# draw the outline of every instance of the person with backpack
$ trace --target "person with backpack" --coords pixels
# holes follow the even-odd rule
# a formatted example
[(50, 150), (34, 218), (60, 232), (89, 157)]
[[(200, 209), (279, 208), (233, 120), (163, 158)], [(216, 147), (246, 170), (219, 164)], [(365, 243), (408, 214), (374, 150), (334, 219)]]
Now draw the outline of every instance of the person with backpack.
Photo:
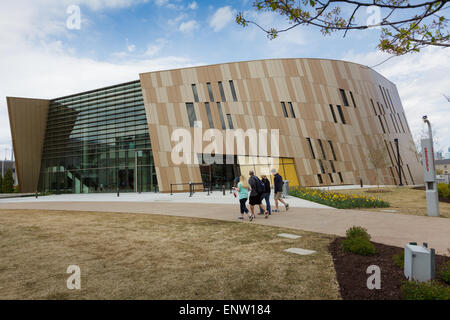
[[(271, 191), (271, 187), (270, 182), (267, 177), (266, 175), (261, 175), (261, 180), (265, 187), (265, 190), (262, 196), (262, 199), (265, 200), (266, 204), (267, 212), (268, 210), (269, 215), (271, 215), (270, 197)], [(260, 207), (260, 214), (262, 214), (264, 213), (262, 209)]]
[(248, 201), (249, 186), (247, 180), (243, 177), (245, 176), (241, 176), (240, 179), (239, 183), (237, 185), (234, 189), (237, 194), (239, 197), (240, 206), (240, 210), (241, 216), (237, 219), (244, 219), (244, 214), (248, 215), (249, 211), (246, 205), (247, 199)]
[(286, 211), (289, 210), (289, 204), (285, 202), (282, 198), (283, 184), (283, 179), (281, 175), (279, 174), (277, 170), (273, 169), (272, 172), (274, 175), (274, 190), (275, 208), (274, 212), (279, 212), (279, 208), (278, 201), (279, 201), (285, 205)]
[(251, 216), (249, 218), (250, 222), (251, 221), (255, 218), (254, 211), (254, 206), (257, 205), (261, 208), (260, 209), (264, 211), (265, 217), (267, 220), (268, 216), (268, 212), (265, 207), (262, 203), (262, 198), (264, 191), (265, 193), (265, 188), (264, 184), (255, 174), (253, 170), (250, 170), (249, 173), (250, 177), (248, 181), (249, 186), (251, 191), (249, 199), (250, 208), (251, 212)]

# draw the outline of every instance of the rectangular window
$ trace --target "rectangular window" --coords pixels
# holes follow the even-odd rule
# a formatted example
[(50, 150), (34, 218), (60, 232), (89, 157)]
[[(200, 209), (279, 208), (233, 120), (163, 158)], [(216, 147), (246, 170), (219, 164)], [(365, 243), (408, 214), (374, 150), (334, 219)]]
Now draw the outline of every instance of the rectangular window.
[(320, 174), (317, 174), (318, 179), (320, 184), (323, 184), (323, 180)]
[(337, 161), (337, 157), (336, 156), (334, 147), (332, 141), (328, 141), (333, 157), (334, 160)]
[(343, 101), (344, 106), (349, 106), (349, 104), (344, 90), (343, 89), (339, 89), (340, 91), (341, 96)]
[(337, 123), (337, 120), (335, 112), (333, 107), (330, 103), (330, 106), (329, 104), (331, 112), (334, 122)]
[(370, 99), (371, 104), (373, 108), (375, 115), (377, 115), (377, 112), (372, 99)]
[(205, 104), (205, 107), (207, 115), (210, 128), (214, 128), (214, 125), (211, 111), (210, 106), (210, 105), (207, 101)]
[(219, 81), (218, 84), (221, 97), (222, 101), (222, 102), (226, 102), (226, 99), (224, 91), (223, 85), (221, 81)]
[(344, 183), (343, 177), (340, 171), (338, 174), (338, 175), (340, 179), (340, 182), (343, 183)]
[(229, 126), (229, 129), (234, 129), (233, 123), (232, 119), (231, 114), (227, 114), (227, 118)]
[(189, 120), (190, 126), (190, 127), (194, 127), (195, 123), (195, 121), (197, 121), (196, 115), (193, 103), (186, 103), (186, 106)]
[(211, 102), (214, 102), (214, 97), (212, 89), (211, 83), (208, 82), (207, 84), (208, 94), (209, 92), (209, 97)]
[(221, 103), (219, 102), (217, 102), (217, 109), (218, 111), (221, 124), (223, 130), (226, 130), (226, 127), (224, 117), (222, 110)]
[(314, 160), (315, 159), (316, 159), (313, 147), (311, 141), (311, 139), (310, 138), (306, 138), (307, 141), (310, 149), (311, 154)]
[(385, 132), (386, 134), (385, 128), (381, 119), (381, 117), (382, 116), (378, 115), (379, 120), (384, 134)]
[(287, 103), (289, 104), (290, 109), (292, 117), (292, 118), (296, 118), (296, 117), (293, 106), (291, 102)]
[(326, 173), (322, 160), (318, 159), (320, 160), (318, 160), (321, 172), (324, 174)]
[(344, 116), (343, 111), (340, 105), (337, 105), (338, 112), (340, 116), (341, 120), (343, 124), (346, 124)]
[(325, 151), (323, 147), (322, 141), (319, 139), (318, 138), (319, 146), (320, 146), (323, 158), (324, 159), (326, 159), (326, 155)]
[(330, 166), (332, 170), (333, 173), (336, 173), (335, 167), (333, 161), (330, 160)]
[(287, 118), (288, 118), (288, 115), (286, 107), (284, 102), (281, 102), (281, 104), (284, 116)]
[(354, 97), (352, 92), (350, 90), (350, 96), (354, 107), (356, 108), (356, 105)]
[(237, 97), (234, 84), (233, 81), (234, 80), (230, 80), (229, 82), (232, 95), (234, 101), (237, 102)]
[(377, 102), (378, 107), (380, 114), (381, 114), (385, 113), (383, 112), (384, 110), (384, 108), (382, 109), (379, 102)]
[(334, 180), (331, 173), (328, 173), (329, 178), (331, 183), (334, 183)]
[(198, 92), (197, 91), (196, 84), (192, 84), (192, 88), (194, 99), (195, 102), (199, 102)]

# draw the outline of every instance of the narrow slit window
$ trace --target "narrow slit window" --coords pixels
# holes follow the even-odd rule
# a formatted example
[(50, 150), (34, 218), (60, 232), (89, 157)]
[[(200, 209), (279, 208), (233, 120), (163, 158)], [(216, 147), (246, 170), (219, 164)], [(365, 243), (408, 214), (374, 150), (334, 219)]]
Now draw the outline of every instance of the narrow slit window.
[(221, 97), (222, 101), (222, 102), (226, 102), (226, 99), (224, 90), (223, 85), (221, 81), (219, 81), (218, 84)]
[(311, 140), (310, 138), (306, 138), (306, 139), (308, 143), (311, 154), (314, 160), (315, 159), (316, 159), (314, 151)]
[(211, 111), (210, 105), (207, 101), (207, 103), (205, 103), (205, 107), (207, 114), (209, 124), (210, 128), (214, 128), (214, 124)]
[(343, 102), (344, 106), (349, 106), (349, 105), (346, 95), (345, 90), (341, 89), (340, 90), (339, 88), (340, 92)]
[(318, 179), (320, 184), (323, 184), (323, 180), (321, 175), (319, 174), (317, 174)]
[(194, 104), (192, 103), (186, 103), (186, 106), (189, 120), (190, 126), (190, 127), (194, 127), (195, 125), (195, 121), (197, 121), (197, 119), (195, 111)]
[(371, 104), (373, 108), (375, 115), (377, 115), (377, 112), (374, 104), (372, 99), (370, 99)]
[(331, 113), (334, 121), (336, 123), (338, 123), (334, 109), (332, 105), (330, 103), (329, 107), (330, 106)]
[(198, 92), (197, 89), (196, 84), (192, 84), (192, 88), (194, 99), (195, 102), (199, 102)]
[(319, 159), (318, 161), (319, 163), (320, 169), (323, 175), (324, 174), (326, 173), (322, 160)]
[(227, 114), (227, 118), (229, 126), (229, 129), (234, 129), (233, 123), (232, 119), (231, 114)]
[(333, 161), (330, 160), (330, 166), (332, 170), (333, 173), (336, 173), (335, 167)]
[(342, 107), (339, 105), (337, 105), (338, 112), (340, 116), (340, 118), (343, 124), (347, 124), (346, 123), (343, 112)]
[(237, 97), (234, 84), (233, 81), (234, 80), (230, 80), (229, 82), (232, 95), (234, 101), (237, 102)]
[(221, 103), (219, 102), (217, 102), (217, 109), (218, 111), (221, 124), (223, 130), (226, 130), (226, 126), (223, 113)]
[(338, 175), (340, 179), (340, 182), (343, 183), (344, 183), (343, 177), (340, 171), (338, 174)]
[(287, 118), (288, 118), (288, 115), (285, 103), (283, 102), (281, 102), (281, 104), (284, 116)]
[(288, 104), (289, 104), (290, 110), (292, 117), (292, 118), (296, 118), (295, 112), (294, 110), (293, 105), (290, 101)]
[(324, 149), (323, 146), (321, 139), (318, 139), (319, 144), (322, 154), (324, 160), (326, 160), (326, 154)]
[(334, 183), (334, 181), (333, 177), (331, 173), (328, 173), (329, 178), (331, 183)]
[(386, 133), (385, 128), (381, 119), (381, 117), (382, 116), (378, 115), (379, 121), (381, 125), (383, 132), (384, 133)]
[(212, 88), (211, 83), (207, 83), (207, 87), (209, 95), (210, 101), (213, 102), (214, 102), (214, 97)]
[(349, 94), (350, 92), (350, 96), (354, 107), (355, 109), (357, 107), (355, 101), (354, 97), (352, 92), (350, 90)]
[(337, 157), (336, 156), (334, 147), (332, 141), (328, 141), (333, 157), (334, 160), (337, 161)]

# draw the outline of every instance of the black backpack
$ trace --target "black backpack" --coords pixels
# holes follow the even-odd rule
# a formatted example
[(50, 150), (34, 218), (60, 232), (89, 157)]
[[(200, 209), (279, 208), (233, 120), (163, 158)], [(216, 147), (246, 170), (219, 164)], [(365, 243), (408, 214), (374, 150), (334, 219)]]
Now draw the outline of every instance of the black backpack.
[(258, 177), (254, 176), (253, 177), (254, 180), (255, 178), (256, 190), (258, 194), (263, 194), (265, 191), (265, 186), (264, 184)]

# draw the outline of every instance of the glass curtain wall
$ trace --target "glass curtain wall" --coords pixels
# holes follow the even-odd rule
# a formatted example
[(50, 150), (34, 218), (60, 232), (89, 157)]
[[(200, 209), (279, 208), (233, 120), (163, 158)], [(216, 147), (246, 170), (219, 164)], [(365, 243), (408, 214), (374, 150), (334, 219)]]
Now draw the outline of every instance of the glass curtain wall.
[(53, 100), (50, 105), (40, 173), (39, 188), (40, 192), (65, 193), (89, 193), (116, 192), (118, 187), (123, 192), (142, 192), (157, 191), (157, 182), (146, 116), (140, 83), (137, 81)]

